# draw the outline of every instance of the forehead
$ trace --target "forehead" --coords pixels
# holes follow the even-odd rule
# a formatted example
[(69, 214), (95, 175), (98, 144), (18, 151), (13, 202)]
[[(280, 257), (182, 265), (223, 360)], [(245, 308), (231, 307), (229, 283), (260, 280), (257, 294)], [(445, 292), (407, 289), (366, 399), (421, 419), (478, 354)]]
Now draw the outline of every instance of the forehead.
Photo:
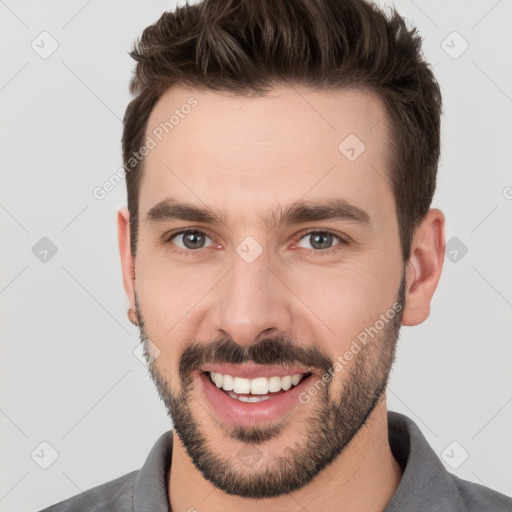
[(379, 203), (382, 208), (394, 208), (391, 189), (388, 178), (388, 129), (385, 107), (374, 93), (358, 89), (331, 91), (314, 91), (310, 89), (283, 86), (274, 88), (263, 97), (242, 96), (231, 93), (172, 87), (160, 98), (149, 118), (146, 134), (154, 146), (145, 157), (139, 200), (139, 210), (141, 217), (155, 204), (169, 196), (199, 205), (211, 207), (216, 212), (239, 212), (247, 222), (257, 222), (258, 212), (267, 211), (269, 205), (285, 205), (302, 198), (312, 201), (327, 196), (348, 199), (378, 216)]

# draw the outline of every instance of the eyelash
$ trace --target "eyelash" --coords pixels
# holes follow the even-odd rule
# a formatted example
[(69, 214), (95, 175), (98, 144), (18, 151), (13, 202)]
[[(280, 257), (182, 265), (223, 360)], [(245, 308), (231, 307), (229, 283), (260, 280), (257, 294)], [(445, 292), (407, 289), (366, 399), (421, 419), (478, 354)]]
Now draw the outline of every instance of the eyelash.
[[(317, 230), (313, 229), (301, 235), (298, 241), (299, 241), (311, 234), (327, 234), (332, 236), (337, 239), (340, 243), (332, 248), (321, 250), (312, 249), (316, 256), (324, 256), (332, 254), (340, 250), (340, 246), (348, 245), (348, 242), (336, 234), (328, 230)], [(173, 232), (164, 237), (164, 243), (168, 244), (176, 237), (183, 234), (194, 233), (203, 234), (207, 236), (209, 235), (203, 231), (196, 229), (188, 228)], [(193, 254), (201, 254), (207, 248), (203, 248), (195, 250), (191, 249), (185, 250), (178, 248), (172, 248), (172, 251), (180, 254), (184, 254), (187, 256)]]

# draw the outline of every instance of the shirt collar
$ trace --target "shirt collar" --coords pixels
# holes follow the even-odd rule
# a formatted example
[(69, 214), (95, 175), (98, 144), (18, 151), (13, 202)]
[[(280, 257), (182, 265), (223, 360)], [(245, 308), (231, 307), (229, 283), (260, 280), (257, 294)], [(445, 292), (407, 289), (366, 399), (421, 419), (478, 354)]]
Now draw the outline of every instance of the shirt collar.
[(436, 509), (446, 512), (465, 510), (456, 485), (451, 475), (445, 468), (415, 423), (407, 416), (394, 412), (388, 412), (388, 422), (389, 442), (393, 455), (402, 467), (403, 473), (399, 486), (384, 512), (395, 512), (407, 510), (425, 510), (425, 505), (435, 503)]
[(135, 481), (133, 491), (133, 512), (170, 512), (168, 500), (168, 484), (167, 473), (171, 464), (173, 436), (171, 430), (161, 435), (151, 450), (143, 466), (139, 472)]

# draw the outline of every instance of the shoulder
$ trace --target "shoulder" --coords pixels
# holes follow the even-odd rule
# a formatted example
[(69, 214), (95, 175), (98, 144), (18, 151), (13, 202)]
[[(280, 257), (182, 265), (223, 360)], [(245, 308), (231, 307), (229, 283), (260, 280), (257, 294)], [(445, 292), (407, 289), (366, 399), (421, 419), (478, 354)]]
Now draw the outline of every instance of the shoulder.
[(479, 512), (483, 511), (490, 512), (512, 512), (512, 498), (479, 484), (463, 480), (452, 474), (452, 482), (456, 485), (461, 500), (465, 506), (464, 510), (468, 512)]
[(137, 470), (107, 482), (75, 495), (65, 500), (50, 506), (39, 512), (95, 512), (99, 510), (107, 510), (111, 512), (132, 511), (133, 489), (136, 478), (139, 471)]
[(389, 441), (392, 453), (403, 469), (402, 479), (396, 492), (388, 506), (385, 512), (419, 511), (444, 512), (512, 512), (512, 499), (507, 496), (482, 485), (461, 479), (447, 470), (418, 427), (411, 419), (404, 415), (390, 411), (388, 415)]
[(161, 435), (151, 449), (142, 467), (138, 470), (133, 471), (117, 478), (82, 492), (42, 510), (39, 512), (132, 512), (136, 510), (168, 510), (167, 480), (166, 475), (171, 463), (173, 438), (172, 431), (167, 431)]

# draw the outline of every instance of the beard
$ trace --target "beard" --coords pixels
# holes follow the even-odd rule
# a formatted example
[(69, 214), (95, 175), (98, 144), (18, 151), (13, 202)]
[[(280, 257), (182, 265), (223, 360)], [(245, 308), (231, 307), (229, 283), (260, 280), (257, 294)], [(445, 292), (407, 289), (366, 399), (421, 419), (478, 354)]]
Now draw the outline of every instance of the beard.
[[(194, 413), (194, 380), (191, 373), (205, 363), (241, 363), (250, 361), (257, 364), (290, 365), (301, 363), (313, 368), (315, 380), (333, 369), (336, 363), (316, 345), (303, 346), (284, 336), (269, 337), (249, 346), (240, 346), (230, 338), (221, 338), (209, 343), (191, 342), (179, 357), (179, 380), (166, 380), (151, 355), (150, 344), (145, 328), (137, 295), (136, 308), (141, 337), (150, 375), (173, 423), (173, 428), (195, 466), (207, 480), (225, 493), (245, 498), (259, 499), (276, 497), (290, 493), (306, 485), (338, 456), (364, 425), (385, 391), (395, 356), (405, 298), (405, 277), (404, 273), (396, 301), (401, 307), (384, 327), (354, 355), (353, 360), (341, 369), (344, 376), (341, 391), (333, 398), (330, 392), (332, 380), (322, 384), (314, 399), (308, 400), (311, 411), (303, 422), (285, 418), (279, 424), (246, 427), (240, 425), (232, 427), (213, 421), (229, 439), (243, 444), (235, 459), (222, 456), (223, 448), (212, 444), (208, 439), (208, 432)], [(288, 426), (291, 432), (299, 434), (299, 439), (283, 449), (283, 453), (262, 459), (262, 451), (257, 447), (286, 433)]]

